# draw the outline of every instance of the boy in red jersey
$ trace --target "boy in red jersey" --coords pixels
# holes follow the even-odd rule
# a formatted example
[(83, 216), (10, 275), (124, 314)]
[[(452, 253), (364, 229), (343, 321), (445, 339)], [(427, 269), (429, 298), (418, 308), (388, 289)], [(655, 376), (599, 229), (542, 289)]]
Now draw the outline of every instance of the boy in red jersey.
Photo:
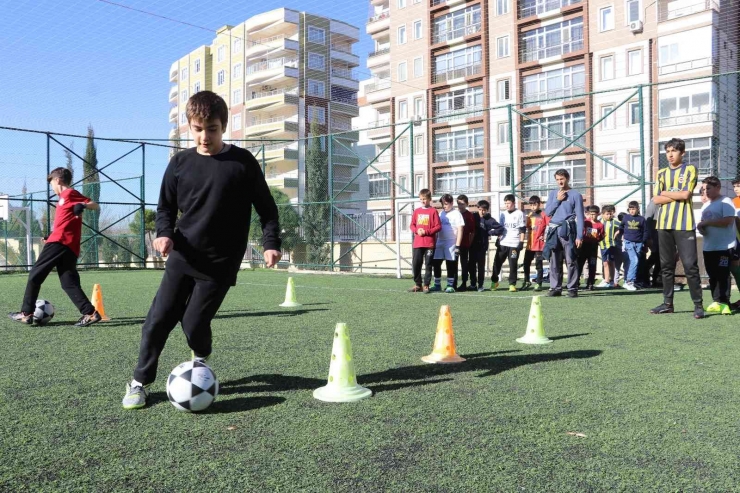
[[(412, 268), (415, 284), (408, 292), (421, 292), (428, 293), (432, 275), (432, 262), (434, 254), (437, 233), (441, 228), (440, 218), (435, 208), (431, 206), (432, 196), (430, 189), (422, 189), (419, 193), (419, 197), (422, 207), (415, 209), (412, 216), (410, 228), (414, 236), (413, 243), (413, 253)], [(423, 289), (421, 274), (422, 263), (425, 268)]]
[(526, 290), (531, 286), (530, 277), (530, 270), (533, 259), (535, 262), (536, 274), (535, 291), (541, 291), (543, 279), (543, 261), (544, 237), (547, 225), (549, 224), (549, 218), (541, 209), (541, 200), (539, 196), (534, 195), (529, 198), (530, 211), (526, 218), (526, 249), (523, 262), (524, 283), (521, 290)]
[(584, 221), (584, 229), (583, 242), (580, 249), (577, 250), (578, 258), (578, 279), (583, 273), (583, 267), (588, 261), (588, 272), (587, 285), (586, 289), (590, 290), (594, 290), (595, 278), (598, 255), (598, 250), (599, 244), (604, 238), (604, 225), (597, 219), (600, 211), (599, 206), (591, 205), (586, 208), (586, 217)]
[(36, 262), (29, 274), (21, 311), (8, 314), (12, 320), (29, 325), (33, 323), (33, 314), (37, 298), (43, 283), (52, 270), (56, 268), (62, 287), (83, 316), (74, 325), (80, 327), (88, 326), (101, 320), (101, 316), (95, 309), (81, 288), (79, 275), (76, 265), (80, 250), (82, 215), (85, 209), (96, 210), (100, 207), (88, 198), (71, 188), (72, 174), (67, 168), (60, 167), (53, 170), (47, 178), (54, 192), (59, 198), (52, 232)]

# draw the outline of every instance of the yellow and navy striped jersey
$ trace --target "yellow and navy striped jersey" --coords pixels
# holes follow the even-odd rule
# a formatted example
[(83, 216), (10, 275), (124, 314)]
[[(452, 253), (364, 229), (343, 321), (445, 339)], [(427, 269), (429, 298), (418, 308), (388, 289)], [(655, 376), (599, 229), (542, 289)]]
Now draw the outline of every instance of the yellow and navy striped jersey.
[(618, 219), (614, 218), (612, 220), (608, 221), (603, 220), (604, 230), (604, 238), (599, 244), (600, 248), (604, 249), (609, 248), (616, 246), (616, 243), (614, 237), (615, 233), (617, 232), (621, 223)]
[[(692, 193), (697, 184), (697, 170), (693, 165), (683, 164), (676, 168), (667, 167), (658, 171), (655, 193), (656, 196), (665, 191), (675, 192), (682, 191), (688, 191)], [(689, 231), (695, 229), (695, 223), (692, 204), (692, 197), (687, 200), (670, 202), (661, 206), (656, 229)]]

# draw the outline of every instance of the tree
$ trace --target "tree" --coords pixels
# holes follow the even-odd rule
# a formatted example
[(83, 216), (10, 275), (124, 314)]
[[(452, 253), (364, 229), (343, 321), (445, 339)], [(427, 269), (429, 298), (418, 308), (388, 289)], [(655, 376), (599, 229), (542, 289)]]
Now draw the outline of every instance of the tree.
[[(290, 198), (278, 188), (271, 187), (270, 192), (277, 205), (279, 214), (279, 220), (281, 229), (282, 249), (286, 251), (292, 251), (300, 241), (299, 231), (300, 223), (300, 217), (290, 203)], [(250, 227), (249, 239), (253, 241), (260, 241), (262, 237), (262, 233), (261, 224), (255, 212)]]
[(312, 135), (306, 155), (306, 190), (303, 217), (304, 236), (307, 246), (307, 263), (313, 266), (326, 265), (330, 262), (330, 252), (326, 242), (330, 240), (329, 226), (330, 222), (331, 206), (329, 202), (328, 169), (326, 154), (322, 148), (321, 142), (325, 137), (315, 137), (319, 134), (318, 126), (314, 120), (311, 124), (310, 134)]
[[(87, 145), (83, 165), (83, 194), (94, 202), (99, 202), (100, 196), (100, 180), (97, 166), (98, 162), (96, 152), (94, 132), (93, 127), (89, 125), (87, 135)], [(90, 210), (85, 213), (84, 220), (90, 227), (83, 225), (82, 236), (83, 241), (89, 237), (87, 248), (83, 244), (83, 250), (80, 259), (80, 263), (98, 263), (98, 239), (95, 235), (99, 229), (99, 210)]]
[[(155, 221), (156, 219), (156, 211), (152, 209), (144, 209), (144, 229), (146, 236), (146, 245), (150, 246), (152, 242), (152, 233), (156, 231)], [(141, 210), (139, 209), (135, 214), (131, 223), (129, 223), (129, 230), (137, 236), (141, 234)], [(133, 250), (137, 253), (139, 251)]]
[(69, 149), (64, 149), (65, 160), (66, 162), (66, 167), (72, 174), (74, 177), (73, 159), (73, 155), (70, 149), (73, 150), (74, 146), (74, 142), (70, 142), (69, 146)]

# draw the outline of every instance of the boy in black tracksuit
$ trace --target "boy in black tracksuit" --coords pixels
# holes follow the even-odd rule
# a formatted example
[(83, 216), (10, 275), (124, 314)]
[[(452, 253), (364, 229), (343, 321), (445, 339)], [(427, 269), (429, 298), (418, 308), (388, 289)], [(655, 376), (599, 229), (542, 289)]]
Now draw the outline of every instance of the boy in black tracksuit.
[[(484, 291), (483, 285), (485, 280), (485, 264), (486, 254), (489, 249), (489, 236), (497, 236), (505, 233), (505, 227), (490, 215), (490, 204), (487, 200), (482, 200), (477, 203), (478, 215), (476, 218), (476, 232), (470, 252), (471, 260), (471, 264), (474, 261), (477, 268), (477, 291), (481, 292)], [(474, 275), (471, 271), (471, 286), (475, 285), (475, 279)]]
[(153, 247), (164, 255), (169, 255), (162, 281), (143, 326), (138, 364), (123, 400), (124, 409), (137, 409), (145, 406), (148, 395), (147, 387), (155, 380), (158, 360), (170, 332), (180, 322), (195, 360), (205, 361), (212, 351), (211, 322), (231, 286), (235, 285), (238, 271), (246, 250), (253, 205), (259, 215), (263, 232), (264, 261), (269, 268), (280, 260), (280, 247), (278, 211), (258, 163), (249, 151), (223, 143), (222, 139), (228, 120), (228, 109), (223, 99), (213, 92), (201, 91), (192, 96), (187, 104), (187, 116), (196, 147), (178, 153), (171, 160), (163, 177), (156, 219), (157, 238), (153, 242)]

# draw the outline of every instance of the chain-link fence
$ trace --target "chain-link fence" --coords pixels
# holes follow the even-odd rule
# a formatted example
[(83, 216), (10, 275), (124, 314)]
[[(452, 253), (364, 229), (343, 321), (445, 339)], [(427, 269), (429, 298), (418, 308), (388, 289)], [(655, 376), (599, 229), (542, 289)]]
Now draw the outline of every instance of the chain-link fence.
[[(675, 136), (687, 142), (684, 161), (696, 166), (700, 177), (716, 175), (726, 183), (725, 193), (733, 195), (729, 181), (738, 174), (740, 137), (738, 107), (740, 96), (737, 72), (733, 73), (586, 93), (578, 75), (565, 71), (557, 77), (525, 82), (518, 103), (485, 108), (483, 95), (471, 89), (428, 95), (431, 119), (409, 118), (408, 108), (393, 100), (394, 117), (357, 128), (335, 122), (306, 132), (310, 137), (297, 140), (240, 140), (234, 142), (251, 150), (260, 163), (279, 207), (284, 251), (282, 267), (384, 273), (410, 272), (411, 238), (409, 225), (415, 198), (422, 188), (430, 188), (436, 198), (445, 193), (476, 195), (490, 193), (494, 214), (508, 192), (526, 201), (533, 193), (543, 197), (554, 187), (554, 171), (563, 167), (570, 172), (572, 186), (582, 192), (588, 204), (624, 206), (631, 199), (646, 205), (657, 170), (667, 165), (662, 145)], [(162, 266), (150, 246), (154, 234), (153, 215), (161, 178), (171, 153), (188, 145), (188, 141), (120, 140), (27, 131), (0, 127), (0, 142), (7, 139), (17, 151), (4, 156), (3, 181), (11, 210), (9, 220), (0, 222), (0, 266), (13, 270), (31, 265), (53, 220), (54, 198), (45, 181), (49, 169), (65, 165), (74, 171), (76, 187), (101, 204), (100, 215), (85, 214), (81, 267)], [(255, 214), (244, 265), (261, 263), (260, 226)], [(346, 127), (343, 131), (319, 136), (320, 128)]]

